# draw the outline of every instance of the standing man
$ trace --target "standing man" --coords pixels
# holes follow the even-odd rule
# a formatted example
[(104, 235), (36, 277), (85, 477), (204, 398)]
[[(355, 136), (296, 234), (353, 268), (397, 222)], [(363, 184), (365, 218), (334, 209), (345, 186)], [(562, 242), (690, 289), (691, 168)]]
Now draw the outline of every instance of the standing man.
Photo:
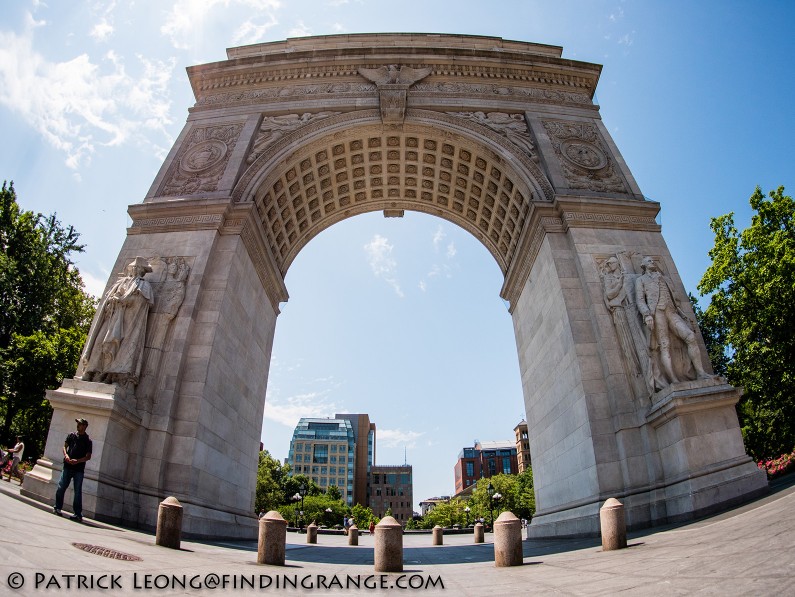
[(19, 469), (19, 465), (23, 456), (25, 447), (21, 436), (16, 436), (16, 442), (15, 447), (9, 450), (13, 455), (12, 464), (7, 481), (10, 482), (12, 475), (18, 478), (21, 485), (22, 479), (22, 474)]
[(92, 457), (92, 443), (86, 431), (89, 422), (84, 418), (75, 419), (77, 426), (77, 431), (69, 434), (66, 439), (63, 448), (64, 457), (62, 474), (57, 488), (53, 513), (60, 516), (64, 499), (64, 495), (70, 481), (74, 481), (73, 487), (74, 493), (73, 507), (74, 513), (70, 519), (78, 522), (82, 522), (82, 486), (84, 474), (85, 464)]

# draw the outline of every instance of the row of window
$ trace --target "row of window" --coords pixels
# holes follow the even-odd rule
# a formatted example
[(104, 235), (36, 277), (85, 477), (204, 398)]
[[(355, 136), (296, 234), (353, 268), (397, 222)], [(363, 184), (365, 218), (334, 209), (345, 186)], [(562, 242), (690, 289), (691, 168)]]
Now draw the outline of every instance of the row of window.
[(411, 473), (405, 473), (397, 474), (395, 473), (387, 473), (383, 474), (373, 474), (373, 479), (372, 481), (373, 485), (380, 485), (383, 477), (383, 483), (389, 485), (395, 485), (399, 483), (407, 485), (411, 483)]
[[(404, 492), (403, 487), (398, 487), (397, 493), (393, 487), (385, 487), (383, 494), (385, 496), (403, 496)], [(382, 495), (382, 487), (376, 487), (375, 489), (371, 488), (371, 495), (380, 496)]]
[(334, 463), (346, 464), (349, 459), (345, 456), (331, 456), (327, 458), (317, 455), (313, 458), (311, 454), (294, 454), (294, 462), (314, 462), (320, 464), (324, 464), (329, 462)]
[[(348, 451), (348, 447), (344, 445), (333, 444), (329, 445), (323, 444), (314, 444), (315, 448), (315, 452), (322, 451), (334, 453), (338, 452), (345, 453)], [(300, 452), (312, 450), (312, 443), (304, 443), (296, 442), (294, 445), (295, 451)]]

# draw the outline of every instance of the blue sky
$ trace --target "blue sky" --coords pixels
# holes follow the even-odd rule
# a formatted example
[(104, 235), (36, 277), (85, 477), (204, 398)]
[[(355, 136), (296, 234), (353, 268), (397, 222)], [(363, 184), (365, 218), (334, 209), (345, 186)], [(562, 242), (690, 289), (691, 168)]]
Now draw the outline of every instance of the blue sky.
[[(596, 0), (545, 2), (330, 0), (142, 0), (127, 2), (21, 0), (4, 3), (0, 31), (0, 178), (13, 180), (23, 207), (51, 214), (76, 227), (88, 247), (77, 261), (89, 289), (97, 294), (104, 286), (129, 224), (126, 206), (142, 201), (194, 102), (185, 71), (186, 66), (225, 59), (226, 47), (306, 35), (390, 31), (477, 34), (563, 46), (563, 57), (605, 65), (596, 95), (606, 124), (645, 195), (661, 203), (663, 232), (687, 289), (693, 291), (708, 263), (709, 218), (734, 210), (739, 226), (749, 223), (747, 199), (758, 184), (765, 192), (782, 184), (792, 193), (795, 185), (791, 145), (795, 130), (793, 103), (795, 2), (777, 2)], [(444, 220), (409, 212), (404, 219), (386, 219), (375, 213), (345, 221), (320, 234), (298, 256), (286, 276), (291, 299), (283, 306), (277, 327), (262, 439), (273, 455), (284, 459), (293, 427), (300, 416), (331, 416), (336, 412), (367, 412), (378, 427), (377, 461), (383, 465), (407, 462), (415, 466), (414, 501), (453, 492), (453, 465), (460, 449), (474, 440), (509, 439), (524, 410), (510, 314), (498, 294), (503, 281), (495, 261), (473, 237)]]

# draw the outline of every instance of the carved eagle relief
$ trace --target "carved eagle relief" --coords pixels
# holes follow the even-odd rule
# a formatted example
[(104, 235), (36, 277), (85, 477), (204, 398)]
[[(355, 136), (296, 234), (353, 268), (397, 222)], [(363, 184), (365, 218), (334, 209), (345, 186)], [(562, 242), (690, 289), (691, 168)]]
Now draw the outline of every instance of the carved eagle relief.
[(406, 85), (411, 85), (420, 80), (428, 76), (432, 71), (430, 67), (419, 69), (412, 68), (412, 67), (392, 64), (375, 69), (367, 68), (359, 68), (358, 72), (363, 76), (378, 86), (393, 84)]

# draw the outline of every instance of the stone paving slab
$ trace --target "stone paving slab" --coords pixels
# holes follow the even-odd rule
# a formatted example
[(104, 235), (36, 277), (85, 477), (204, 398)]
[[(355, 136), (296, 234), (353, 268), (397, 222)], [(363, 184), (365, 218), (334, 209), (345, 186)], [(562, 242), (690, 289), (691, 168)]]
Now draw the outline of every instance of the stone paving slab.
[[(375, 575), (373, 568), (373, 537), (362, 535), (359, 546), (347, 546), (347, 536), (318, 535), (318, 545), (307, 545), (305, 535), (288, 534), (286, 567), (256, 565), (256, 542), (215, 542), (183, 541), (181, 551), (157, 547), (153, 535), (89, 520), (78, 524), (19, 498), (17, 485), (0, 481), (0, 511), (4, 512), (0, 548), (0, 595), (74, 594), (87, 595), (200, 595), (303, 594), (358, 595), (375, 593), (487, 596), (528, 594), (545, 595), (795, 595), (795, 481), (750, 504), (694, 523), (630, 534), (628, 550), (602, 552), (598, 540), (524, 540), (522, 567), (495, 569), (489, 533), (485, 544), (475, 545), (469, 535), (444, 536), (445, 546), (430, 546), (431, 535), (404, 535), (404, 574)], [(141, 558), (137, 561), (125, 561), (79, 550), (72, 543), (84, 543)], [(227, 587), (214, 586), (215, 578)], [(84, 575), (82, 588), (76, 575)], [(25, 584), (14, 590), (21, 578)]]

